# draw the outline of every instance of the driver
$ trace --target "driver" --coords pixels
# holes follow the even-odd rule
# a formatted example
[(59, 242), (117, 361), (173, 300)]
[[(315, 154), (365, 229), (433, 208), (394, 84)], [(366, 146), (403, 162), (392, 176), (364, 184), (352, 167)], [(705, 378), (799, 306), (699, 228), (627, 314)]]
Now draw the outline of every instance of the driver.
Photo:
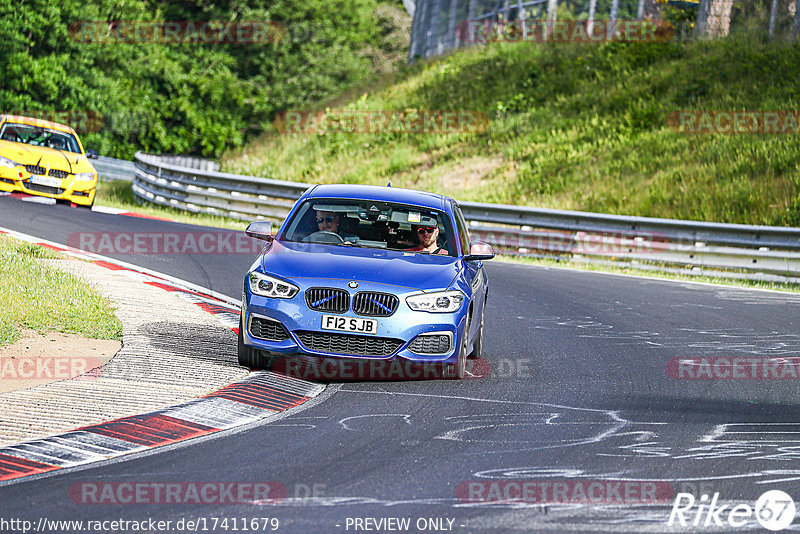
[(325, 231), (339, 234), (339, 216), (337, 213), (329, 211), (316, 211), (316, 222), (317, 222), (319, 231)]
[(340, 217), (339, 213), (322, 210), (316, 210), (316, 221), (318, 226), (318, 230), (322, 232), (329, 232), (338, 235), (342, 240), (344, 244), (352, 244), (358, 241), (358, 237), (354, 235), (341, 235), (345, 231), (343, 227), (340, 233)]
[(57, 137), (51, 136), (48, 140), (47, 144), (49, 148), (58, 150), (62, 150), (66, 149), (66, 145), (63, 139)]

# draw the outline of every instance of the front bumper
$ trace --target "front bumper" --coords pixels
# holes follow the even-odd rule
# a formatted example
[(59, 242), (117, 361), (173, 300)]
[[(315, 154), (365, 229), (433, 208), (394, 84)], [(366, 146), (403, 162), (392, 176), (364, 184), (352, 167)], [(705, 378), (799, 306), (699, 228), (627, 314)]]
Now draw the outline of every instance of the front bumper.
[(7, 168), (3, 166), (0, 170), (0, 191), (9, 192), (18, 192), (72, 202), (72, 203), (89, 206), (93, 204), (96, 191), (97, 180), (88, 181), (78, 180), (70, 176), (61, 180), (61, 187), (55, 187), (38, 185), (30, 182), (31, 175), (23, 167)]
[[(390, 291), (385, 285), (361, 282), (358, 291), (374, 291), (395, 293), (400, 300), (396, 311), (389, 317), (370, 317), (378, 320), (378, 331), (373, 335), (350, 334), (322, 329), (322, 316), (330, 313), (309, 309), (304, 298), (304, 291), (311, 286), (338, 287), (347, 291), (346, 281), (331, 279), (306, 285), (294, 278), (292, 282), (300, 287), (300, 291), (291, 299), (274, 299), (252, 294), (245, 283), (243, 298), (244, 328), (242, 333), (245, 345), (259, 349), (275, 356), (305, 355), (310, 356), (362, 360), (403, 360), (420, 363), (455, 363), (464, 332), (468, 302), (464, 302), (458, 311), (451, 313), (433, 313), (414, 311), (407, 306), (405, 297), (418, 292), (399, 293), (394, 286)], [(355, 336), (364, 339), (384, 338), (398, 343), (397, 348), (384, 355), (364, 355), (316, 350), (303, 342), (310, 334)], [(409, 346), (419, 334), (432, 334), (447, 335), (450, 339), (449, 351), (433, 354), (422, 354), (412, 351)], [(256, 317), (279, 322), (288, 334), (288, 338), (281, 341), (270, 341), (254, 337), (251, 331), (251, 321)], [(345, 317), (364, 318), (351, 310), (334, 315)]]

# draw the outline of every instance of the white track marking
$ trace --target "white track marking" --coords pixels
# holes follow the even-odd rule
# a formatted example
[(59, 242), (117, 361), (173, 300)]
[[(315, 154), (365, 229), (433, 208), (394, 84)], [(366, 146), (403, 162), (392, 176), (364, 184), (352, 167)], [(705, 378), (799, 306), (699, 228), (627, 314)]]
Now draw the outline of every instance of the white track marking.
[(367, 415), (362, 415), (347, 417), (342, 419), (338, 421), (338, 424), (341, 425), (344, 430), (352, 431), (354, 429), (347, 425), (347, 421), (358, 419), (376, 417), (401, 417), (408, 426), (412, 424), (410, 420), (411, 416), (410, 414), (365, 414)]

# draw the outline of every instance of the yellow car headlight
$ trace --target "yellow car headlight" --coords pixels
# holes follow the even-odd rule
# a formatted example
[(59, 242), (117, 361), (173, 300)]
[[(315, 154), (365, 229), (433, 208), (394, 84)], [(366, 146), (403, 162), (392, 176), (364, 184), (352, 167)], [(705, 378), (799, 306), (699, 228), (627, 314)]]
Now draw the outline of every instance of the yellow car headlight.
[(7, 158), (0, 156), (0, 167), (10, 168), (14, 168), (18, 166), (19, 164)]
[(76, 180), (81, 181), (91, 181), (95, 179), (95, 174), (91, 172), (86, 172), (84, 173), (76, 173), (74, 176)]

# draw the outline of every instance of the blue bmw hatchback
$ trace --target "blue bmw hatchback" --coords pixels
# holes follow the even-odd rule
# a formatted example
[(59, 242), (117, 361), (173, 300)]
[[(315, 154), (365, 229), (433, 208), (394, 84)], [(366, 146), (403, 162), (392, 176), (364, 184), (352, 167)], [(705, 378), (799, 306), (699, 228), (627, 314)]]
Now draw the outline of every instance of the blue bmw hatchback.
[(480, 357), (488, 281), (482, 262), (495, 256), (489, 244), (470, 241), (467, 226), (458, 204), (452, 198), (432, 193), (389, 187), (345, 185), (320, 185), (311, 188), (298, 200), (274, 238), (268, 221), (251, 222), (246, 234), (266, 240), (266, 246), (245, 277), (237, 359), (243, 366), (258, 368), (285, 357), (299, 356), (315, 359), (424, 364), (440, 364), (449, 377), (464, 378), (467, 357)]

